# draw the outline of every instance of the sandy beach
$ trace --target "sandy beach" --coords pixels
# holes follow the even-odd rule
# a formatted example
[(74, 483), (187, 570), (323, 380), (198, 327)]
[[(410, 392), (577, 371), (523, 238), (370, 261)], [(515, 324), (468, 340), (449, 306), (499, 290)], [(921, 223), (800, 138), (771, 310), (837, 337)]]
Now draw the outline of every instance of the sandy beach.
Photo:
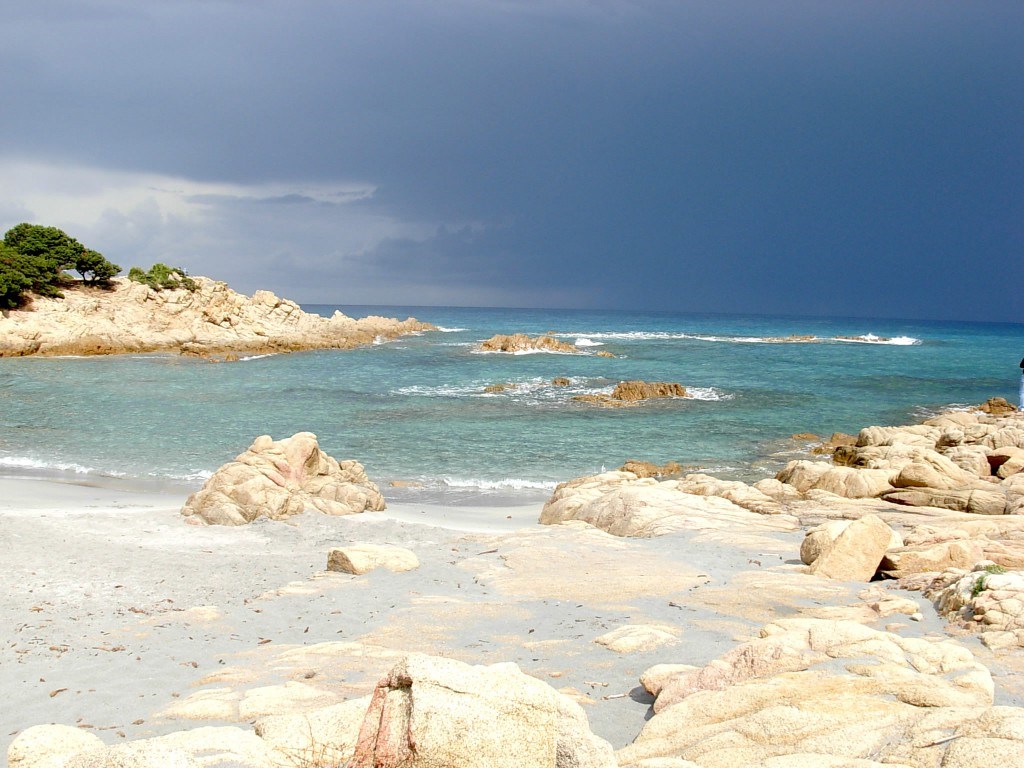
[[(334, 518), (309, 512), (286, 522), (262, 520), (240, 527), (187, 525), (179, 513), (183, 495), (9, 476), (0, 478), (0, 537), (5, 585), (0, 606), (10, 631), (0, 654), (2, 754), (19, 731), (39, 723), (61, 723), (89, 730), (109, 744), (207, 725), (249, 725), (256, 717), (364, 696), (404, 652), (420, 651), (482, 665), (509, 660), (583, 704), (594, 732), (618, 748), (631, 743), (649, 716), (653, 699), (637, 682), (642, 672), (657, 663), (704, 664), (776, 618), (864, 611), (858, 585), (807, 579), (797, 557), (802, 531), (749, 535), (697, 530), (644, 540), (616, 538), (585, 525), (539, 526), (540, 505), (479, 507), (400, 503), (383, 512)], [(409, 573), (377, 571), (358, 577), (324, 570), (329, 549), (353, 543), (384, 543), (413, 549), (422, 565)], [(618, 654), (592, 641), (617, 627), (636, 624), (668, 626), (676, 638), (659, 648)], [(892, 631), (939, 637), (945, 625), (923, 599), (920, 622), (898, 615), (876, 622)], [(1020, 704), (1019, 696), (1000, 689), (996, 702)]]

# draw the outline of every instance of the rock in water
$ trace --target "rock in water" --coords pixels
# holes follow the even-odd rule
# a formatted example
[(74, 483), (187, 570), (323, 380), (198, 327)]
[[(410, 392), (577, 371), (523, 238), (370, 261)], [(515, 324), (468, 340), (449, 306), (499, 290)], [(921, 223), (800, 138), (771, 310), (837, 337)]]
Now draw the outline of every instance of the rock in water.
[(303, 432), (276, 442), (266, 435), (257, 438), (248, 450), (217, 470), (199, 491), (188, 498), (182, 510), (182, 515), (207, 524), (242, 525), (261, 517), (280, 520), (312, 508), (329, 515), (347, 515), (369, 510), (380, 511), (385, 508), (384, 499), (376, 485), (370, 481), (360, 463), (352, 460), (340, 462), (320, 451), (315, 434)]
[(413, 654), (402, 660), (378, 683), (362, 726), (350, 768), (479, 768), (613, 768), (617, 765), (610, 745), (592, 734), (585, 715), (579, 706), (544, 683), (526, 675), (513, 662), (475, 667), (450, 659)]
[(548, 335), (543, 335), (533, 338), (521, 333), (509, 335), (498, 334), (481, 343), (480, 350), (487, 352), (519, 353), (547, 351), (574, 354), (579, 354), (580, 350), (573, 345), (556, 339)]
[(685, 398), (689, 396), (684, 386), (676, 382), (661, 382), (623, 381), (616, 385), (611, 394), (583, 395), (572, 398), (577, 401), (586, 402), (609, 407), (618, 407), (634, 405), (647, 400), (662, 398)]

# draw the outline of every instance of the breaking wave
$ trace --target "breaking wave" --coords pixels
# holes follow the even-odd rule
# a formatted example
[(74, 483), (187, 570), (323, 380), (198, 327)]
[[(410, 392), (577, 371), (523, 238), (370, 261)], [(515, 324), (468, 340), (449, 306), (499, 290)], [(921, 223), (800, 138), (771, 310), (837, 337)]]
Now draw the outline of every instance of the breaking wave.
[(881, 337), (871, 333), (857, 336), (838, 336), (833, 339), (838, 342), (904, 346), (918, 345), (922, 343), (920, 339), (908, 336), (886, 337)]
[(553, 333), (552, 335), (561, 338), (577, 338), (576, 346), (591, 346), (600, 343), (592, 341), (599, 338), (608, 341), (688, 340), (722, 343), (758, 344), (804, 344), (838, 342), (904, 346), (917, 345), (922, 343), (920, 339), (908, 336), (884, 337), (870, 333), (854, 336), (821, 337), (811, 334), (793, 334), (785, 336), (760, 336), (714, 335), (677, 332), (649, 331), (605, 332), (577, 332)]
[(494, 491), (499, 490), (542, 490), (549, 491), (554, 489), (558, 484), (554, 481), (539, 481), (516, 478), (507, 478), (499, 480), (488, 480), (471, 478), (465, 479), (461, 478), (443, 477), (440, 482), (446, 487)]

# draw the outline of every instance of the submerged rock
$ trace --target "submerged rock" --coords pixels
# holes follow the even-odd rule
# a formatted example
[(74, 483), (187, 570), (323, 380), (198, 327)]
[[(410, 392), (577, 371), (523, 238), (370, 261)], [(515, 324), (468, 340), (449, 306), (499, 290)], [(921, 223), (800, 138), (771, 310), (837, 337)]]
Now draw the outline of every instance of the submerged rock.
[(315, 434), (304, 432), (276, 442), (266, 435), (257, 438), (249, 449), (216, 471), (199, 491), (189, 496), (182, 510), (182, 515), (206, 524), (243, 525), (261, 517), (279, 520), (301, 513), (308, 508), (332, 515), (349, 515), (367, 510), (380, 511), (385, 508), (384, 499), (376, 485), (370, 481), (360, 463), (352, 460), (340, 462), (320, 451)]

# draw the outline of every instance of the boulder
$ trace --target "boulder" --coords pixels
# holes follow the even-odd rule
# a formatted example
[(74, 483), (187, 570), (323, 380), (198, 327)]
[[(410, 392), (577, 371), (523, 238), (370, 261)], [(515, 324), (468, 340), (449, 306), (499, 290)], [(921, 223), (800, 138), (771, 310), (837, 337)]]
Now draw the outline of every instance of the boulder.
[[(802, 543), (800, 551), (801, 561), (807, 565), (812, 565), (818, 558), (832, 549), (837, 539), (843, 534), (853, 521), (844, 519), (842, 520), (831, 520), (808, 530)], [(887, 549), (902, 547), (904, 543), (900, 534), (895, 531), (891, 531), (890, 538)]]
[(296, 714), (292, 713), (264, 717), (255, 723), (255, 733), (274, 750), (284, 756), (283, 765), (342, 765), (352, 757), (362, 722), (370, 703), (370, 696)]
[(578, 705), (549, 686), (522, 673), (516, 664), (506, 663), (489, 666), (470, 666), (454, 660), (413, 654), (402, 660), (378, 683), (360, 731), (350, 768), (477, 768), (482, 765), (491, 768), (616, 768), (612, 747), (590, 732), (586, 716)]
[(207, 481), (201, 490), (188, 497), (181, 514), (198, 522), (209, 524), (242, 525), (261, 517), (279, 520), (301, 513), (308, 508), (332, 515), (347, 515), (369, 510), (380, 511), (385, 508), (384, 499), (376, 485), (369, 480), (362, 465), (355, 461), (338, 461), (320, 451), (315, 434), (304, 432), (276, 442), (266, 435), (257, 438), (248, 450), (220, 468)]
[(925, 506), (983, 515), (1002, 515), (1007, 513), (1008, 498), (1006, 493), (997, 487), (990, 490), (961, 488), (946, 490), (926, 488), (911, 488), (894, 490), (883, 493), (882, 497), (885, 501), (908, 506)]
[(992, 450), (988, 454), (988, 461), (994, 473), (1001, 479), (1005, 479), (1024, 470), (1024, 448), (1019, 448), (1015, 446), (1003, 446)]
[(33, 726), (19, 733), (10, 744), (7, 751), (7, 761), (9, 768), (61, 768), (65, 759), (82, 752), (104, 748), (104, 743), (95, 735), (76, 727), (53, 724)]
[[(875, 574), (881, 561), (894, 539), (894, 531), (875, 515), (869, 514), (840, 527), (831, 522), (822, 529), (829, 541), (818, 541), (817, 556), (813, 558), (810, 568), (812, 574), (845, 581), (869, 581)], [(806, 553), (801, 546), (801, 558)]]
[(898, 488), (915, 487), (935, 488), (942, 490), (957, 488), (971, 485), (977, 482), (977, 477), (963, 470), (948, 458), (931, 450), (925, 450), (913, 461), (903, 467), (891, 482), (893, 486)]
[(983, 447), (974, 445), (960, 445), (943, 450), (943, 455), (963, 470), (971, 475), (981, 478), (991, 477), (992, 473), (987, 451)]
[(327, 570), (357, 575), (361, 575), (377, 568), (383, 567), (393, 572), (403, 572), (413, 570), (419, 567), (418, 557), (411, 551), (403, 547), (365, 544), (332, 549), (328, 557)]
[(793, 486), (799, 493), (806, 493), (811, 490), (822, 490), (847, 498), (869, 498), (879, 496), (893, 488), (891, 484), (893, 471), (881, 469), (855, 469), (843, 466), (832, 466), (820, 461), (797, 460), (789, 462), (775, 477), (779, 481)]
[(984, 549), (979, 543), (968, 540), (953, 540), (894, 548), (890, 548), (882, 559), (879, 569), (887, 578), (901, 578), (915, 573), (940, 572), (950, 568), (969, 568), (984, 556)]

